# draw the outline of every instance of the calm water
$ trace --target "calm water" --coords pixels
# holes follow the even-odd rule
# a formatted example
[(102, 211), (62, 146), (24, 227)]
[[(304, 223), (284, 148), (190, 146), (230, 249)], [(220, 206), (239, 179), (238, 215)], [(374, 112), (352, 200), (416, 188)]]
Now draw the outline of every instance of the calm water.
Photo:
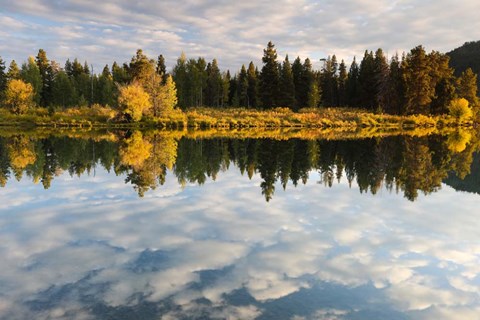
[(480, 144), (472, 134), (459, 132), (447, 136), (399, 137), (341, 141), (289, 140), (176, 139), (168, 134), (122, 132), (95, 138), (40, 137), (12, 134), (0, 139), (0, 319), (399, 319), (480, 319), (480, 158), (477, 153)]

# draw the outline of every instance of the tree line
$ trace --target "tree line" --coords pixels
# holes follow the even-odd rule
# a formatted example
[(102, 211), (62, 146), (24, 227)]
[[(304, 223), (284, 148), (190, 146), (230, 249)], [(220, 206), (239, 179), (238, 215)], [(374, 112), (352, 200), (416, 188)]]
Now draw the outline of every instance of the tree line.
[[(350, 107), (395, 114), (447, 114), (450, 103), (456, 98), (465, 98), (471, 106), (478, 106), (477, 89), (477, 76), (471, 69), (467, 69), (456, 77), (453, 70), (449, 65), (449, 56), (436, 51), (427, 53), (423, 46), (418, 46), (400, 56), (396, 54), (389, 60), (383, 50), (365, 51), (363, 58), (358, 63), (356, 57), (349, 65), (343, 60), (339, 63), (335, 55), (322, 59), (323, 64), (320, 70), (315, 70), (309, 57), (303, 60), (298, 57), (291, 62), (288, 55), (280, 62), (274, 44), (270, 41), (264, 50), (260, 69), (252, 61), (235, 73), (220, 70), (216, 58), (209, 63), (202, 57), (188, 59), (183, 52), (171, 70), (167, 72), (164, 56), (160, 54), (156, 60), (148, 58), (140, 48), (129, 63), (106, 65), (100, 74), (95, 74), (87, 62), (82, 64), (78, 59), (66, 61), (64, 67), (48, 59), (45, 51), (40, 49), (36, 57), (31, 57), (19, 67), (13, 59), (7, 69), (5, 63), (0, 57), (0, 97), (4, 104), (10, 103), (11, 109), (22, 104), (15, 100), (22, 93), (31, 94), (33, 105), (47, 107), (67, 108), (97, 104), (119, 108), (131, 119), (146, 114), (158, 115), (163, 110), (170, 110), (176, 105), (183, 109), (190, 107), (206, 106), (216, 108), (242, 107), (257, 109), (269, 109), (277, 107), (287, 107), (295, 111), (305, 108), (336, 107)], [(125, 91), (126, 99), (119, 99), (125, 87), (135, 83), (136, 88)], [(138, 105), (129, 105), (133, 96), (137, 97)], [(16, 84), (15, 90), (8, 90), (8, 84)], [(24, 89), (20, 81), (29, 86)], [(139, 90), (147, 94), (143, 96)]]
[(410, 200), (415, 200), (420, 192), (427, 194), (440, 189), (443, 180), (455, 173), (461, 180), (469, 174), (474, 155), (480, 148), (479, 140), (466, 131), (458, 131), (447, 137), (436, 135), (421, 137), (408, 137), (396, 136), (380, 139), (347, 140), (343, 141), (290, 139), (285, 141), (269, 139), (176, 139), (171, 136), (150, 132), (135, 131), (119, 133), (118, 142), (53, 137), (46, 139), (34, 139), (21, 135), (0, 137), (0, 186), (5, 186), (10, 177), (20, 180), (25, 174), (36, 183), (41, 183), (47, 190), (56, 176), (66, 171), (72, 175), (92, 174), (97, 166), (125, 175), (125, 183), (131, 184), (140, 196), (165, 183), (168, 170), (175, 176), (179, 184), (195, 183), (204, 184), (209, 178), (214, 180), (233, 163), (241, 173), (251, 179), (257, 173), (261, 179), (261, 192), (267, 201), (271, 200), (280, 184), (284, 190), (290, 184), (294, 186), (307, 182), (312, 171), (320, 172), (320, 183), (330, 187), (344, 176), (350, 184), (356, 183), (360, 191), (375, 194), (383, 187), (391, 191), (401, 192)]

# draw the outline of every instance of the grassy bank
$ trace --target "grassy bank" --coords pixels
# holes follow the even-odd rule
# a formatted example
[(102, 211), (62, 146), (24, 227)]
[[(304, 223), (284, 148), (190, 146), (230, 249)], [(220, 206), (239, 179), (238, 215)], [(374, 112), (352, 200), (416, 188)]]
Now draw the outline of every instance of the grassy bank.
[(21, 115), (15, 115), (4, 109), (0, 109), (0, 126), (6, 126), (72, 128), (167, 128), (171, 129), (192, 128), (209, 129), (213, 128), (226, 129), (251, 128), (299, 128), (322, 129), (334, 129), (338, 131), (355, 131), (361, 128), (371, 128), (377, 130), (406, 130), (416, 128), (438, 128), (464, 126), (473, 126), (474, 122), (471, 120), (459, 122), (454, 118), (446, 115), (436, 116), (413, 115), (405, 116), (399, 116), (368, 112), (360, 109), (334, 108), (308, 109), (302, 109), (298, 112), (294, 112), (287, 108), (278, 108), (266, 111), (239, 108), (229, 109), (198, 108), (190, 109), (184, 112), (178, 110), (159, 117), (145, 116), (140, 122), (130, 123), (118, 121), (119, 117), (118, 112), (110, 108), (98, 106), (75, 108), (52, 112), (44, 108), (38, 108)]

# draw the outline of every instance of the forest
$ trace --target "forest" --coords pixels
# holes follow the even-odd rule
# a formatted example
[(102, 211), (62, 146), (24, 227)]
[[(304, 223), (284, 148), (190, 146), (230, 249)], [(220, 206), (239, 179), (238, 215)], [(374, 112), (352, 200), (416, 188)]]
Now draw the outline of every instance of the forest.
[(140, 48), (129, 62), (106, 64), (101, 73), (95, 74), (88, 62), (81, 63), (78, 59), (67, 60), (63, 66), (47, 57), (47, 53), (42, 49), (19, 66), (13, 59), (8, 66), (0, 57), (0, 103), (4, 110), (14, 114), (33, 114), (45, 116), (74, 109), (90, 109), (106, 115), (105, 119), (115, 122), (134, 122), (173, 114), (175, 109), (185, 111), (197, 106), (225, 110), (237, 108), (256, 110), (274, 110), (280, 107), (295, 112), (333, 108), (341, 110), (360, 109), (371, 113), (397, 115), (452, 115), (457, 118), (470, 117), (475, 114), (479, 104), (477, 96), (477, 75), (469, 67), (457, 75), (449, 63), (449, 55), (434, 51), (428, 53), (423, 46), (418, 46), (400, 56), (396, 53), (389, 60), (383, 50), (366, 51), (359, 61), (355, 58), (348, 64), (343, 60), (338, 62), (335, 55), (322, 59), (323, 65), (319, 70), (315, 70), (309, 57), (303, 60), (298, 57), (291, 62), (287, 54), (284, 59), (279, 59), (274, 43), (269, 42), (263, 53), (262, 66), (255, 66), (252, 61), (235, 72), (219, 70), (217, 59), (208, 62), (202, 57), (188, 59), (183, 52), (171, 70), (167, 71), (164, 55), (160, 54), (157, 59), (148, 58)]

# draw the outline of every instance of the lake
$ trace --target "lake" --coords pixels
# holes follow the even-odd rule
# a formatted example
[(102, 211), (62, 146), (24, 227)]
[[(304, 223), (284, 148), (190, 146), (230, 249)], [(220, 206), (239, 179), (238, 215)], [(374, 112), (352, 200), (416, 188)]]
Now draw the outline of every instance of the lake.
[(338, 140), (195, 138), (173, 132), (147, 131), (37, 133), (2, 130), (0, 142), (0, 319), (424, 319), (480, 319), (480, 161), (478, 133), (456, 131), (441, 135), (414, 135)]

